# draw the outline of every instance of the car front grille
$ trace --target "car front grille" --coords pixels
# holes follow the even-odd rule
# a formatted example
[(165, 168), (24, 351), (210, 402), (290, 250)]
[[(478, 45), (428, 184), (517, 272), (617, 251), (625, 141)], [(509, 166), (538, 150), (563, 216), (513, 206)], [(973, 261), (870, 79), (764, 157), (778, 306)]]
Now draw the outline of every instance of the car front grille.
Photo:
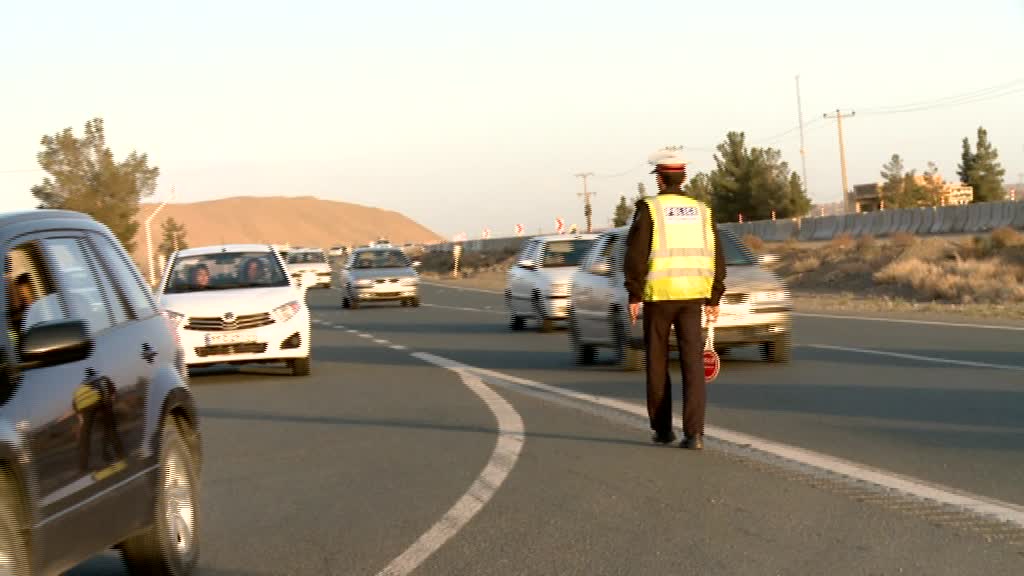
[(189, 330), (210, 331), (230, 331), (256, 328), (273, 324), (274, 322), (269, 313), (257, 313), (259, 314), (242, 315), (237, 317), (232, 321), (225, 321), (219, 317), (190, 317), (188, 324), (184, 327)]
[(748, 301), (749, 297), (749, 294), (743, 293), (732, 293), (723, 295), (722, 299), (722, 303), (733, 305), (742, 304)]
[(241, 343), (237, 344), (228, 344), (197, 347), (194, 350), (199, 357), (204, 357), (226, 355), (256, 353), (262, 353), (266, 351), (267, 347), (267, 343)]

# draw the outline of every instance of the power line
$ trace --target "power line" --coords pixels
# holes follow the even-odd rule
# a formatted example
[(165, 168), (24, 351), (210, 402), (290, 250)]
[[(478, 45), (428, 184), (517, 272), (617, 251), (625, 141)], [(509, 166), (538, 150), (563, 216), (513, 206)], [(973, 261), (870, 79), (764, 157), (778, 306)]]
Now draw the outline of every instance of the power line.
[(39, 172), (43, 172), (44, 170), (36, 168), (38, 169), (32, 169), (10, 170), (0, 170), (0, 174), (17, 173), (26, 173)]
[(921, 101), (899, 105), (864, 108), (861, 113), (868, 114), (897, 113), (910, 112), (983, 101), (1024, 91), (1024, 78), (1019, 78), (1008, 82), (969, 92), (925, 101)]

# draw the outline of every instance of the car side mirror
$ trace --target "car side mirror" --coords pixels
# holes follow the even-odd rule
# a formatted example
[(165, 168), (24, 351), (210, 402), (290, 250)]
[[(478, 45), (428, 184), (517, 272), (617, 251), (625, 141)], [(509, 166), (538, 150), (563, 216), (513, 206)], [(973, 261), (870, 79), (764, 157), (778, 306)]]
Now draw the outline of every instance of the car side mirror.
[(611, 267), (609, 261), (605, 260), (600, 261), (596, 262), (590, 267), (590, 272), (596, 275), (605, 276), (610, 275)]
[(20, 347), (21, 361), (20, 369), (28, 369), (59, 365), (82, 360), (88, 357), (92, 352), (93, 344), (88, 332), (88, 326), (84, 320), (61, 320), (42, 322), (29, 329), (22, 339)]
[(413, 261), (410, 265), (414, 268), (418, 268), (421, 266), (421, 262), (419, 261)]
[(762, 254), (758, 256), (758, 260), (759, 264), (764, 265), (771, 264), (775, 263), (779, 261), (779, 256), (776, 254)]

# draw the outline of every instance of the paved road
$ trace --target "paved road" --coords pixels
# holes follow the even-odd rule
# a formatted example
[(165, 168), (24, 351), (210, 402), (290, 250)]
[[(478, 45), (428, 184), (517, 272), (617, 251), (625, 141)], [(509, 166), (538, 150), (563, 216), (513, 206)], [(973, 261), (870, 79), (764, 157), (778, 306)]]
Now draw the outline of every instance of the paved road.
[[(203, 477), (202, 575), (376, 574), (400, 556), (420, 574), (1020, 574), (1024, 569), (1024, 532), (1002, 529), (837, 479), (820, 478), (712, 441), (703, 454), (649, 445), (642, 420), (514, 384), (518, 379), (634, 406), (643, 404), (642, 375), (604, 366), (582, 369), (569, 366), (566, 335), (507, 332), (499, 296), (424, 286), (421, 309), (373, 305), (354, 311), (339, 310), (337, 294), (319, 290), (309, 296), (315, 318), (313, 376), (293, 379), (277, 369), (207, 370), (191, 379), (200, 402), (207, 462)], [(711, 391), (710, 424), (1012, 503), (1024, 504), (1024, 374), (1019, 332), (799, 318), (794, 362), (787, 366), (765, 365), (743, 351), (727, 360)], [(71, 574), (123, 574), (113, 553), (91, 560)], [(1003, 366), (984, 368), (872, 354), (852, 348)]]

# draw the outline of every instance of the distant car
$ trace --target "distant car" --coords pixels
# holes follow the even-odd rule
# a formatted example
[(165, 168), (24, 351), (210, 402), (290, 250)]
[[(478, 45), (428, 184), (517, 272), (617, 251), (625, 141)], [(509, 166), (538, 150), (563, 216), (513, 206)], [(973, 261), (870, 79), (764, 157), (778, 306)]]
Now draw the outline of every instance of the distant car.
[[(603, 232), (575, 272), (571, 283), (573, 304), (569, 321), (571, 351), (577, 363), (588, 364), (594, 361), (597, 348), (608, 347), (616, 351), (617, 362), (627, 369), (641, 370), (644, 351), (642, 317), (634, 325), (629, 322), (627, 293), (624, 284), (623, 263), (628, 226)], [(774, 362), (787, 362), (790, 356), (791, 316), (792, 303), (787, 288), (779, 278), (759, 265), (760, 261), (729, 231), (719, 228), (727, 268), (726, 291), (720, 303), (720, 314), (715, 326), (715, 346), (721, 353), (734, 346), (760, 345), (762, 356)], [(670, 340), (670, 348), (677, 349), (674, 335)]]
[(86, 215), (69, 211), (35, 210), (28, 212), (0, 214), (0, 245), (6, 264), (6, 311), (1, 320), (6, 335), (0, 348), (0, 574), (61, 574), (110, 547), (119, 547), (129, 573), (139, 575), (180, 575), (192, 573), (198, 560), (201, 510), (200, 487), (202, 451), (196, 402), (189, 387), (182, 350), (142, 276), (111, 231)]
[(189, 367), (223, 363), (236, 364), (286, 362), (294, 375), (309, 375), (311, 367), (310, 356), (311, 318), (305, 299), (305, 289), (290, 281), (282, 263), (272, 246), (255, 244), (240, 244), (192, 248), (174, 253), (160, 286), (161, 305), (174, 324), (185, 352), (186, 363)]
[(316, 283), (308, 287), (325, 287), (330, 288), (332, 284), (332, 271), (326, 255), (323, 250), (312, 248), (293, 249), (287, 256), (286, 265), (289, 275), (295, 280), (301, 282), (305, 273), (315, 274)]
[(344, 257), (347, 253), (347, 247), (343, 246), (333, 246), (328, 251), (328, 255), (332, 257)]
[(372, 301), (400, 301), (402, 306), (417, 307), (421, 304), (418, 291), (419, 276), (415, 269), (421, 264), (417, 261), (411, 262), (401, 249), (386, 247), (370, 247), (354, 249), (340, 272), (339, 287), (342, 293), (342, 308), (358, 308), (361, 302)]
[(511, 330), (523, 330), (527, 318), (537, 319), (541, 332), (551, 332), (554, 328), (554, 322), (567, 319), (571, 303), (570, 284), (572, 274), (597, 237), (596, 233), (571, 235), (550, 235), (531, 238), (524, 243), (515, 264), (508, 270), (505, 293), (505, 299)]

